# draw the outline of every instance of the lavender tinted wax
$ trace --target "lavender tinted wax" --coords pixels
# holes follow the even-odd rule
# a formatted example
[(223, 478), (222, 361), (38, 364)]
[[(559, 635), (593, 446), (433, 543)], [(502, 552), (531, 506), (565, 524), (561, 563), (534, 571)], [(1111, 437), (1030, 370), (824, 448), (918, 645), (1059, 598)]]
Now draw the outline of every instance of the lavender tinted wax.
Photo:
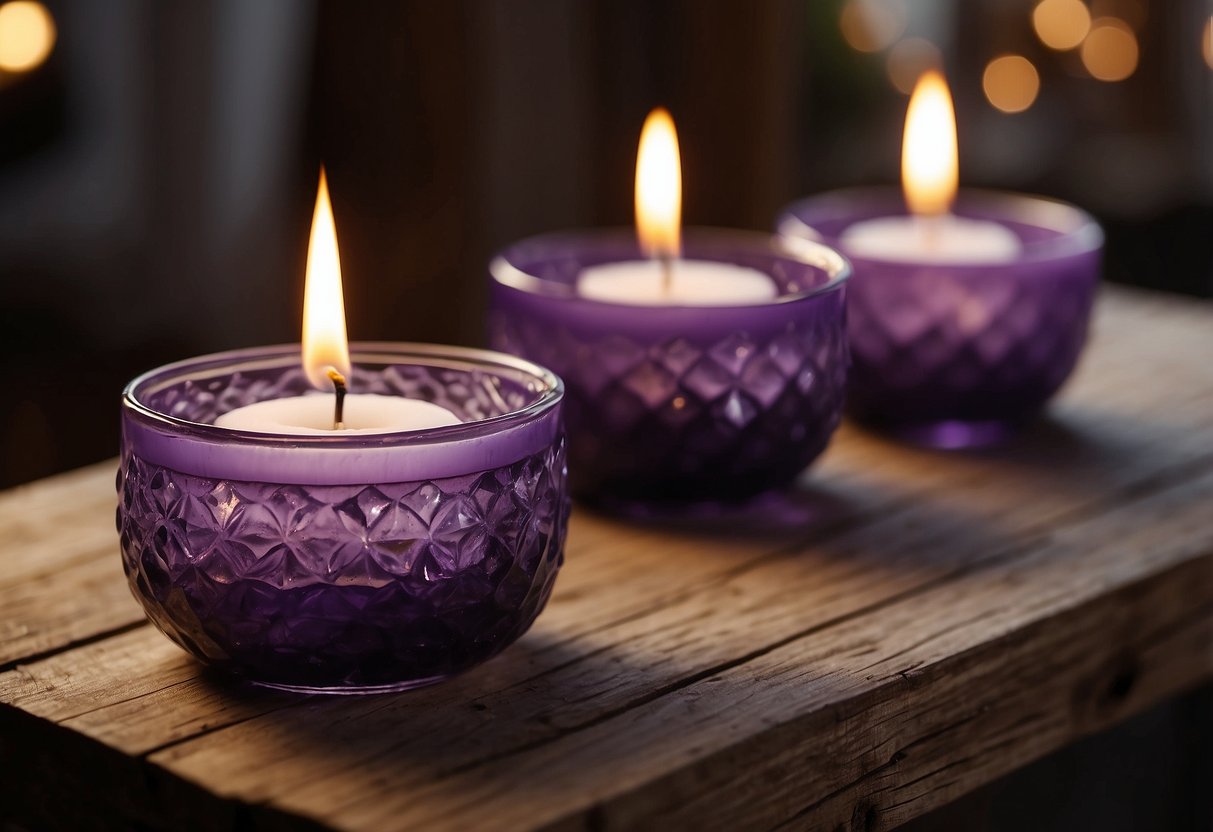
[(646, 260), (631, 231), (546, 235), (521, 242), (500, 253), (491, 264), (490, 340), (495, 347), (549, 366), (565, 380), (573, 484), (581, 496), (592, 500), (661, 505), (747, 498), (786, 485), (821, 452), (838, 423), (847, 368), (843, 287), (850, 269), (843, 258), (826, 247), (754, 233), (691, 230), (685, 234), (682, 256), (687, 260), (728, 264), (767, 275), (774, 285), (770, 300), (718, 305), (622, 303), (586, 297), (577, 290), (580, 276), (604, 265)]
[(560, 381), (532, 363), (483, 351), (398, 344), (366, 344), (354, 345), (351, 390), (430, 401), (458, 415), (461, 424), (396, 433), (282, 435), (222, 428), (212, 423), (221, 414), (256, 402), (301, 395), (311, 389), (294, 345), (206, 356), (153, 371), (131, 382), (124, 395), (118, 522), (125, 569), (133, 592), (158, 628), (196, 657), (261, 684), (311, 692), (355, 692), (405, 689), (445, 679), (498, 653), (528, 629), (548, 598), (562, 559), (568, 508)]
[(880, 217), (905, 216), (903, 197), (895, 189), (861, 189), (831, 193), (794, 203), (785, 210), (777, 225), (781, 234), (835, 245), (852, 261), (855, 271), (848, 300), (849, 334), (853, 362), (848, 395), (849, 407), (857, 417), (919, 442), (948, 448), (1001, 440), (1038, 412), (1072, 372), (1084, 345), (1098, 278), (1103, 233), (1089, 214), (1064, 203), (1036, 197), (962, 190), (952, 212), (962, 220), (999, 223), (1018, 239), (1018, 251), (1008, 252), (1000, 241), (996, 257), (950, 255), (937, 262), (848, 250), (847, 230)]

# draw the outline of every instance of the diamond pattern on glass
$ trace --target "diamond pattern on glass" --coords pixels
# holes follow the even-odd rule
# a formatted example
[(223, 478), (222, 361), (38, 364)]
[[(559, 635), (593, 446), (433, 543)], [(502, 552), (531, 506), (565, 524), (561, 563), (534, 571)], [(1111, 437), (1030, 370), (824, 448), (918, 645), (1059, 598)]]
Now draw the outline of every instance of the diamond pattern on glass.
[(717, 342), (699, 347), (678, 336), (645, 346), (620, 335), (598, 338), (579, 336), (566, 327), (521, 314), (504, 314), (499, 310), (489, 318), (492, 346), (547, 365), (564, 379), (574, 485), (582, 494), (602, 494), (652, 500), (711, 499), (748, 496), (789, 482), (823, 449), (840, 418), (848, 360), (846, 336), (839, 318), (816, 314), (762, 340), (741, 332), (725, 332)]
[(1072, 371), (1084, 344), (1095, 285), (1095, 271), (1078, 269), (1055, 279), (1007, 279), (1003, 274), (985, 280), (933, 270), (881, 273), (873, 265), (852, 284), (849, 309), (849, 329), (854, 364), (849, 382), (851, 403), (858, 415), (878, 421), (923, 422), (938, 420), (1014, 420), (1034, 413), (1056, 391)]
[(307, 688), (405, 686), (450, 676), (495, 654), (527, 630), (546, 602), (561, 563), (569, 506), (565, 489), (564, 442), (546, 451), (499, 469), (436, 481), (333, 487), (230, 482), (192, 476), (147, 463), (129, 452), (124, 458), (117, 482), (120, 499), (118, 518), (124, 566), (134, 593), (159, 628), (193, 654), (259, 681)]

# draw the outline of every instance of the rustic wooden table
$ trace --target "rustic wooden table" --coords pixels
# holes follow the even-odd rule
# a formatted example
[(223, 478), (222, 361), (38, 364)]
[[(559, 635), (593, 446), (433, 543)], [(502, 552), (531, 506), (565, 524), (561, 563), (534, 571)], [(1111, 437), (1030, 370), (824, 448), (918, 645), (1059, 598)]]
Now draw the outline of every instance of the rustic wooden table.
[(4, 551), (0, 564), (0, 810), (37, 828), (118, 822), (173, 828), (633, 828), (884, 828), (919, 815), (1077, 738), (1213, 677), (1213, 305), (1115, 289), (1102, 296), (1092, 344), (1078, 373), (1044, 420), (1005, 449), (980, 453), (927, 453), (846, 426), (797, 492), (762, 521), (726, 517), (695, 527), (638, 527), (576, 509), (562, 575), (551, 604), (530, 633), (501, 657), (451, 683), (407, 694), (348, 698), (303, 697), (250, 689), (204, 671), (146, 622), (128, 593), (116, 550), (112, 461), (0, 495)]

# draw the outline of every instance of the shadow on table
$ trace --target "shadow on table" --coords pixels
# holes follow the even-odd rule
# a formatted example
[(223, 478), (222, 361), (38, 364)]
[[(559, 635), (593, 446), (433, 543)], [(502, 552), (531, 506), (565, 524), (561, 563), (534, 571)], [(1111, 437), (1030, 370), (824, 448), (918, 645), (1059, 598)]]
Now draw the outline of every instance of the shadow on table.
[(857, 425), (857, 430), (872, 440), (938, 460), (959, 459), (998, 466), (1003, 465), (1083, 476), (1093, 468), (1101, 468), (1111, 458), (1138, 458), (1143, 454), (1161, 452), (1164, 456), (1172, 452), (1175, 439), (1185, 435), (1184, 426), (1170, 420), (1168, 413), (1159, 413), (1148, 419), (1135, 418), (1116, 411), (1070, 405), (1051, 408), (1000, 443), (984, 447), (964, 448), (935, 448), (904, 442), (871, 428)]
[(691, 506), (659, 508), (636, 505), (608, 508), (577, 502), (575, 511), (606, 520), (674, 534), (718, 538), (766, 539), (790, 544), (849, 523), (863, 514), (914, 497), (913, 480), (928, 474), (957, 483), (1004, 479), (1020, 483), (1032, 481), (1037, 488), (1075, 493), (1107, 491), (1109, 479), (1126, 482), (1139, 475), (1148, 476), (1189, 459), (1193, 454), (1170, 444), (1176, 429), (1155, 420), (1144, 423), (1114, 412), (1078, 411), (1071, 409), (1049, 411), (1000, 445), (974, 449), (935, 449), (909, 444), (863, 427), (851, 426), (850, 441), (866, 444), (878, 462), (863, 474), (861, 487), (841, 488), (836, 481), (819, 479), (820, 464), (809, 469), (792, 488), (762, 495), (745, 503), (707, 503)]
[(678, 534), (789, 540), (804, 536), (816, 529), (833, 525), (854, 515), (857, 509), (846, 495), (803, 479), (790, 488), (766, 493), (744, 502), (713, 502), (676, 506), (631, 505), (617, 510), (580, 502), (575, 503), (575, 510), (607, 520)]
[(1047, 469), (1051, 471), (1070, 470), (1080, 473), (1111, 457), (1127, 457), (1140, 452), (1143, 445), (1148, 445), (1148, 437), (1143, 437), (1137, 424), (1120, 417), (1108, 421), (1110, 417), (1085, 425), (1075, 424), (1064, 415), (1048, 412), (1029, 424), (1002, 444), (989, 447), (951, 452), (993, 464)]

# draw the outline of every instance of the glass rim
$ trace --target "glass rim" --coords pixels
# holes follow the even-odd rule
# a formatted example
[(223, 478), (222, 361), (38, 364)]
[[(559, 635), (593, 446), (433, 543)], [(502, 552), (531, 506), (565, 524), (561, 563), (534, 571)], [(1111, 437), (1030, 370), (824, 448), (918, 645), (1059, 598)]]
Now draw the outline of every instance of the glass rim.
[[(1072, 203), (1057, 198), (998, 189), (972, 188), (959, 188), (956, 201), (968, 206), (988, 206), (1000, 209), (994, 214), (1006, 220), (1055, 232), (1058, 236), (1048, 240), (1023, 243), (1022, 255), (1007, 263), (989, 264), (947, 263), (948, 268), (979, 265), (983, 268), (994, 268), (1033, 260), (1076, 255), (1100, 250), (1104, 242), (1104, 232), (1097, 219), (1087, 211)], [(853, 214), (855, 206), (875, 199), (896, 201), (905, 207), (901, 189), (895, 186), (861, 186), (833, 190), (795, 200), (780, 210), (775, 229), (780, 236), (805, 238), (829, 245), (837, 240), (837, 234), (827, 237), (803, 219), (799, 212), (807, 207), (834, 208), (829, 218), (843, 219)], [(898, 262), (886, 258), (858, 255), (859, 259), (883, 262)]]
[(441, 427), (346, 435), (290, 434), (242, 430), (189, 420), (157, 410), (141, 399), (172, 384), (197, 378), (210, 378), (223, 372), (283, 366), (292, 358), (299, 359), (301, 348), (298, 343), (253, 347), (206, 354), (163, 365), (140, 374), (125, 385), (122, 394), (122, 410), (151, 424), (159, 430), (222, 443), (327, 448), (380, 448), (385, 438), (399, 437), (411, 445), (446, 443), (473, 435), (486, 435), (534, 419), (558, 405), (564, 397), (564, 382), (550, 370), (525, 359), (487, 349), (408, 342), (350, 342), (351, 362), (403, 363), (399, 359), (423, 359), (417, 365), (510, 370), (531, 377), (543, 386), (538, 398), (526, 406), (496, 416)]
[(628, 226), (547, 232), (521, 239), (499, 250), (491, 259), (488, 266), (489, 275), (495, 283), (525, 293), (559, 300), (630, 309), (676, 309), (709, 310), (749, 309), (801, 301), (840, 290), (853, 273), (849, 259), (836, 249), (821, 241), (751, 230), (694, 226), (682, 229), (683, 238), (695, 244), (706, 241), (743, 247), (752, 252), (764, 252), (774, 257), (781, 257), (824, 271), (828, 279), (820, 285), (793, 292), (782, 292), (773, 300), (764, 302), (702, 305), (686, 304), (663, 304), (659, 307), (581, 297), (571, 285), (555, 282), (535, 275), (512, 262), (509, 256), (521, 248), (543, 243), (570, 245), (576, 243), (602, 244), (624, 240), (635, 242), (636, 231)]

